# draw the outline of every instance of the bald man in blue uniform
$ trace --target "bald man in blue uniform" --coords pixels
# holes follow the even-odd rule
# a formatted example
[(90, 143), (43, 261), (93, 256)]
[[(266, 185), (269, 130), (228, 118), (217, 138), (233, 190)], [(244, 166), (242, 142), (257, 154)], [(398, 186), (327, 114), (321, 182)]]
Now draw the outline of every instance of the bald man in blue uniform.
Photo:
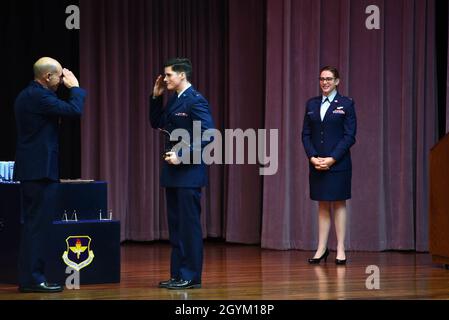
[[(45, 57), (38, 60), (34, 65), (34, 71), (35, 79), (17, 96), (14, 107), (17, 126), (17, 141), (14, 179), (21, 182), (21, 200), (23, 225), (19, 259), (19, 292), (59, 292), (63, 290), (61, 285), (47, 283), (45, 275), (45, 242), (54, 217), (54, 212), (50, 209), (55, 201), (56, 186), (59, 179), (58, 153), (59, 127), (59, 117), (64, 116), (80, 116), (83, 110), (86, 92), (80, 88), (78, 81), (71, 71), (62, 68), (58, 61)], [(56, 92), (60, 84), (64, 84), (70, 91), (71, 96), (66, 102), (56, 96)]]

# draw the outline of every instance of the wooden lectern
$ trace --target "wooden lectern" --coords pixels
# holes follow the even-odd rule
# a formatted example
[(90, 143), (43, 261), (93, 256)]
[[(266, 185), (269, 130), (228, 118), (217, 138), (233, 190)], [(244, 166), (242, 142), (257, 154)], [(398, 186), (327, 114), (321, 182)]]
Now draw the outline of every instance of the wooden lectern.
[(447, 269), (449, 266), (449, 133), (442, 140), (431, 149), (430, 156), (430, 192), (429, 225), (429, 247), (433, 262), (445, 264)]

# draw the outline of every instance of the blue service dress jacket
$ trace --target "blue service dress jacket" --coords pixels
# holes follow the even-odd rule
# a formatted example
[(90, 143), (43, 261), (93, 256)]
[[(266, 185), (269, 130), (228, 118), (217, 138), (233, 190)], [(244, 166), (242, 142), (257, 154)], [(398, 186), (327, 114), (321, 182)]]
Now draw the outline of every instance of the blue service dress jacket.
[[(313, 157), (333, 157), (337, 162), (330, 168), (330, 171), (352, 171), (352, 166), (350, 152), (350, 147), (357, 141), (355, 140), (357, 126), (356, 115), (353, 100), (337, 93), (327, 111), (323, 121), (321, 120), (320, 111), (322, 100), (322, 96), (312, 98), (307, 102), (302, 133), (302, 139), (305, 151), (309, 159)], [(311, 164), (310, 165), (311, 170), (315, 170)]]
[(36, 81), (32, 81), (17, 97), (14, 105), (18, 136), (17, 138), (16, 159), (14, 173), (14, 179), (17, 181), (28, 181), (46, 179), (57, 181), (59, 180), (59, 116), (78, 116), (82, 114), (86, 92), (81, 88), (75, 87), (70, 89), (71, 96), (68, 101), (60, 100), (56, 95), (56, 93), (44, 87)]
[[(156, 97), (150, 96), (150, 107), (149, 118), (152, 127), (156, 129), (162, 129), (171, 134), (175, 129), (184, 129), (189, 133), (190, 141), (184, 141), (190, 145), (190, 151), (192, 155), (194, 151), (201, 154), (203, 148), (212, 141), (199, 141), (194, 139), (193, 134), (193, 129), (194, 121), (199, 121), (201, 126), (201, 137), (206, 130), (214, 128), (214, 125), (208, 102), (201, 94), (192, 87), (189, 87), (179, 98), (176, 93), (172, 95), (165, 107), (163, 105), (163, 100), (162, 96)], [(162, 187), (167, 187), (194, 188), (206, 186), (207, 182), (207, 173), (205, 165), (201, 158), (201, 163), (197, 164), (193, 163), (193, 156), (190, 156), (190, 164), (172, 165), (163, 160), (160, 182)], [(164, 135), (165, 139), (166, 150), (169, 150), (176, 142), (170, 141), (168, 134)]]

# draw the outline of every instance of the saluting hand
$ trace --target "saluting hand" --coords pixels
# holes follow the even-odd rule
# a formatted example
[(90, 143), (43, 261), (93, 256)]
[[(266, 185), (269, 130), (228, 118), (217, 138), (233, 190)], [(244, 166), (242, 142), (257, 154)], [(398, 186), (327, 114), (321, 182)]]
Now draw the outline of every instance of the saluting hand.
[(68, 88), (79, 87), (79, 83), (77, 79), (73, 73), (69, 70), (65, 68), (64, 68), (62, 72), (63, 72), (63, 81), (64, 85)]
[(153, 97), (157, 97), (163, 94), (163, 93), (165, 89), (165, 84), (163, 80), (163, 76), (161, 75), (160, 74), (156, 80), (153, 91)]

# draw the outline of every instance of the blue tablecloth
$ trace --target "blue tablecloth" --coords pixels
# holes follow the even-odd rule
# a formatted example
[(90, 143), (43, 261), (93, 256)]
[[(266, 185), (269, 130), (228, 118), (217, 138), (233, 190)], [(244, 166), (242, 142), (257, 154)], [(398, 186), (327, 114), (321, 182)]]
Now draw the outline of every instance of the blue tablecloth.
[[(85, 236), (91, 239), (91, 249), (95, 257), (88, 266), (80, 270), (81, 284), (112, 283), (120, 281), (120, 222), (100, 220), (99, 213), (101, 209), (103, 219), (107, 217), (107, 182), (93, 182), (91, 183), (59, 183), (58, 188), (58, 195), (55, 200), (57, 209), (54, 213), (53, 229), (48, 240), (48, 261), (46, 271), (49, 280), (61, 282), (68, 276), (65, 272), (67, 266), (61, 257), (67, 248), (67, 238), (72, 237), (80, 237)], [(20, 217), (20, 184), (0, 183), (0, 243), (2, 243), (2, 254), (0, 260), (0, 283), (17, 283), (17, 261), (20, 242), (20, 232), (21, 228)], [(76, 210), (78, 221), (63, 221), (65, 210), (70, 220), (73, 216), (73, 210)]]

